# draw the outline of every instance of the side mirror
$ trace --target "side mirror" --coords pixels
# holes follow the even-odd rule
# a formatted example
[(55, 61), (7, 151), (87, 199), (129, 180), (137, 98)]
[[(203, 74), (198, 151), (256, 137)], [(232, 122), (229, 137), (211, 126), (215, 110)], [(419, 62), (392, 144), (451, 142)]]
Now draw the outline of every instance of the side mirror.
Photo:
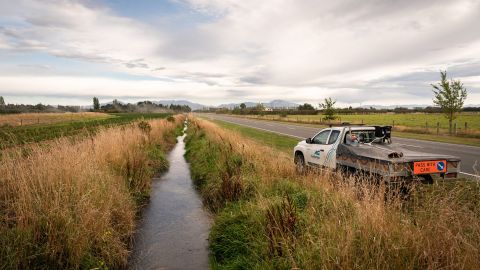
[(306, 141), (307, 144), (311, 144), (312, 143), (312, 139), (311, 138), (307, 138)]

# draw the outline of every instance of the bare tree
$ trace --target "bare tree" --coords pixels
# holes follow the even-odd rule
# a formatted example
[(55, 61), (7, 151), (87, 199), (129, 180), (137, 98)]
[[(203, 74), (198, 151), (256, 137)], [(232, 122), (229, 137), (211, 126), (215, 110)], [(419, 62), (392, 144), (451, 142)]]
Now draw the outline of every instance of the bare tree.
[(434, 95), (433, 104), (440, 106), (442, 110), (449, 122), (449, 133), (452, 134), (452, 121), (457, 118), (457, 113), (462, 109), (465, 100), (467, 96), (467, 90), (463, 87), (463, 83), (459, 80), (455, 80), (451, 79), (449, 82), (447, 79), (447, 71), (441, 71), (441, 82), (437, 84), (431, 84), (433, 88)]

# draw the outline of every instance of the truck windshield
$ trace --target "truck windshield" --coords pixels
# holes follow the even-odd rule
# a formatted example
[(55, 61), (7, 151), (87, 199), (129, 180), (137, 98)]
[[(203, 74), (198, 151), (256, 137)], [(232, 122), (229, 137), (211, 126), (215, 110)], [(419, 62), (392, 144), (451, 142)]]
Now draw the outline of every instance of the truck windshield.
[(352, 134), (356, 135), (357, 138), (359, 143), (370, 143), (376, 138), (375, 135), (375, 130), (351, 130)]

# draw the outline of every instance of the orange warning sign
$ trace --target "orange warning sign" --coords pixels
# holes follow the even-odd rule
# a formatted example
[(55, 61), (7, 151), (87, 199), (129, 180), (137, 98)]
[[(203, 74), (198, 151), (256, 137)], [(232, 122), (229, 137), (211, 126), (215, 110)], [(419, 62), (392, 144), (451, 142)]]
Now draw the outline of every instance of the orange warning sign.
[(447, 164), (446, 160), (442, 160), (438, 161), (426, 161), (414, 162), (414, 174), (424, 174), (437, 173), (446, 172), (446, 164)]

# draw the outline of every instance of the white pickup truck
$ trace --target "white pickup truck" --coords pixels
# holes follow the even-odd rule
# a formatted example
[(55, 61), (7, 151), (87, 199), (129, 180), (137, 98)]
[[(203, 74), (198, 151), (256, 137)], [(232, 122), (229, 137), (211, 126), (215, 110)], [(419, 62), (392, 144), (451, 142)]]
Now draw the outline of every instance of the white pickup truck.
[(391, 126), (362, 126), (344, 125), (323, 129), (312, 137), (298, 143), (294, 150), (294, 160), (298, 171), (302, 172), (309, 167), (314, 167), (364, 172), (377, 176), (386, 181), (423, 180), (431, 182), (433, 175), (438, 175), (444, 178), (457, 178), (460, 171), (460, 159), (454, 156), (425, 153), (413, 151), (403, 148), (398, 144), (392, 143)]

